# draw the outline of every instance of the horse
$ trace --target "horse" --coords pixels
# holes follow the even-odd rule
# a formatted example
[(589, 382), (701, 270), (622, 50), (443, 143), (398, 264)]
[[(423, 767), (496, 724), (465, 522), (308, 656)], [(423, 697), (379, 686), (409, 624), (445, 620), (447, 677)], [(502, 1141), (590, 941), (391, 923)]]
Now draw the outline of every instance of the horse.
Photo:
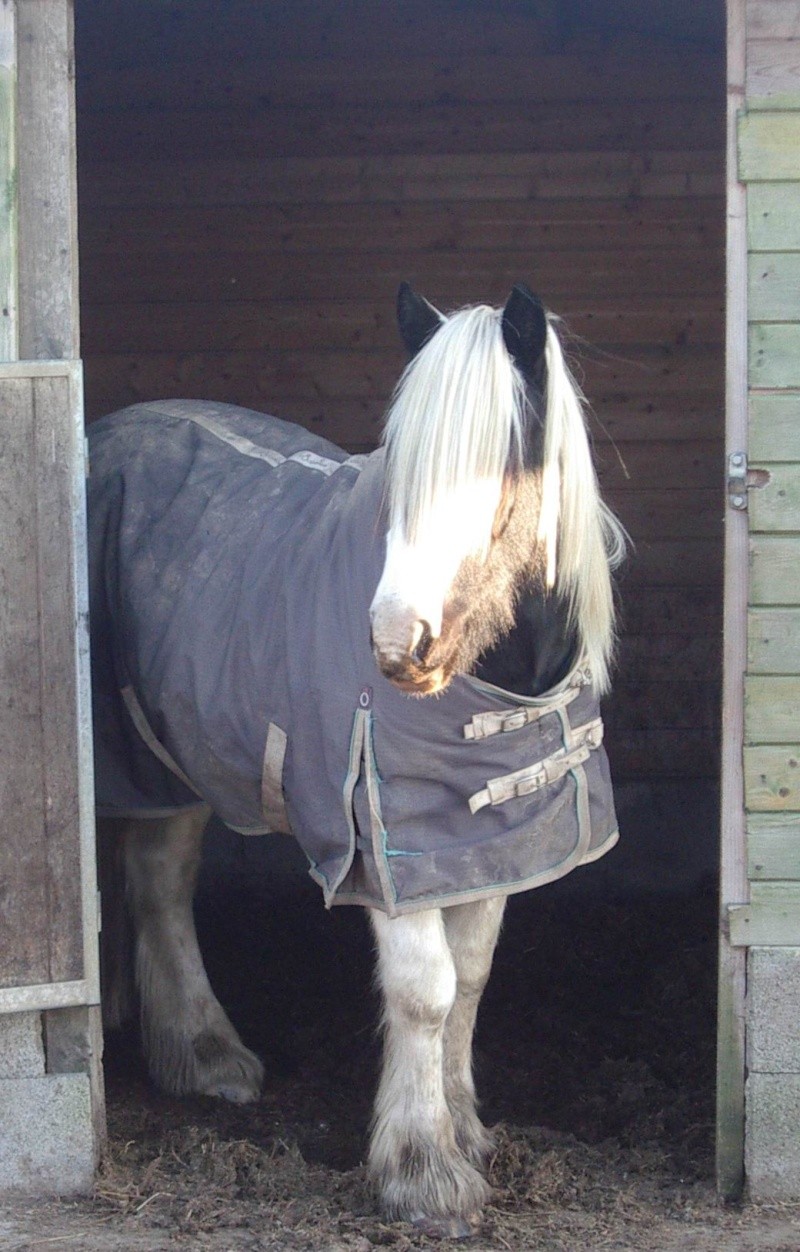
[[(557, 321), (524, 283), (518, 283), (503, 308), (476, 305), (445, 315), (403, 283), (397, 301), (399, 327), (409, 358), (389, 405), (381, 447), (367, 456), (353, 456), (293, 425), (229, 405), (183, 400), (136, 405), (90, 426), (90, 569), (97, 804), (104, 897), (104, 1007), (107, 1024), (119, 1024), (137, 1000), (145, 1060), (154, 1081), (167, 1091), (255, 1101), (264, 1078), (261, 1062), (242, 1042), (208, 984), (191, 913), (203, 831), (213, 809), (236, 831), (288, 831), (299, 840), (327, 904), (357, 904), (369, 910), (383, 1004), (383, 1057), (369, 1141), (368, 1170), (382, 1213), (442, 1236), (470, 1233), (490, 1193), (486, 1174), (494, 1140), (478, 1115), (472, 1067), (473, 1032), (508, 896), (552, 880), (606, 853), (618, 837), (598, 703), (608, 688), (616, 634), (612, 572), (625, 553), (625, 532), (599, 495), (580, 392), (565, 362)], [(124, 870), (128, 923), (112, 915), (114, 865)]]

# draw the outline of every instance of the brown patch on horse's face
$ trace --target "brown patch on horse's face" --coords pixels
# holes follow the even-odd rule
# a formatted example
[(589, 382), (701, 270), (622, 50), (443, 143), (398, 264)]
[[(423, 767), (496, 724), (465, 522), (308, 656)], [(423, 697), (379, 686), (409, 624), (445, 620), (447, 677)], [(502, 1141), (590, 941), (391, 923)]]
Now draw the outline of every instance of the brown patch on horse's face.
[(493, 544), (502, 538), (511, 518), (516, 500), (516, 482), (510, 475), (506, 475), (503, 484), (500, 502), (495, 517), (492, 530), (492, 540)]

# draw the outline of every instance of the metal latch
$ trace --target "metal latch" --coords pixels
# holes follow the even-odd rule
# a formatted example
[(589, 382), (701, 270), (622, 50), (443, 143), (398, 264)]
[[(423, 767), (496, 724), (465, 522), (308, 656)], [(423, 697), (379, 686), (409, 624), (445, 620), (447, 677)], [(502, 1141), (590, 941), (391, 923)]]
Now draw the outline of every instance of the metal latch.
[(727, 465), (727, 490), (729, 503), (732, 508), (741, 511), (746, 511), (748, 506), (747, 495), (748, 490), (755, 488), (762, 488), (770, 482), (771, 476), (768, 471), (761, 469), (752, 470), (748, 468), (747, 456), (744, 452), (738, 451), (729, 454)]

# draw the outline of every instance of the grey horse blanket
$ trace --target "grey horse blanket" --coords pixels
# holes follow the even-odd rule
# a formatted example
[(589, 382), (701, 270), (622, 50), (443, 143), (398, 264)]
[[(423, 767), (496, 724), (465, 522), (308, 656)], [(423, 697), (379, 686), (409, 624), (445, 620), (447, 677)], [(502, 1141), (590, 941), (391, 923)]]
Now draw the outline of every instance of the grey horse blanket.
[(525, 699), (467, 676), (456, 677), (443, 695), (421, 699), (402, 694), (380, 675), (371, 652), (368, 611), (384, 563), (383, 452), (356, 459), (294, 425), (229, 405), (171, 400), (132, 407), (90, 426), (89, 496), (91, 611), (97, 805), (101, 815), (165, 816), (205, 801), (232, 829), (250, 834), (284, 829), (298, 839), (327, 903), (360, 903), (395, 914), (527, 889), (555, 879), (608, 851), (618, 836), (597, 700), (580, 665), (545, 697)]

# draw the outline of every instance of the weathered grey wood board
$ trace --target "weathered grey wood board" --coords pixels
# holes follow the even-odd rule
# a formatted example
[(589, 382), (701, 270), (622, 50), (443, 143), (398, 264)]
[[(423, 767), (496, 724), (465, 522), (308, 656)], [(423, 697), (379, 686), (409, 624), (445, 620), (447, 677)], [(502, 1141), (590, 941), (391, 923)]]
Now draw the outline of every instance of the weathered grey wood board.
[[(91, 833), (91, 766), (86, 659), (86, 592), (81, 560), (85, 552), (80, 369), (67, 363), (24, 365), (0, 367), (0, 531), (5, 539), (0, 550), (0, 805), (5, 836), (0, 843), (0, 879), (3, 885), (3, 907), (0, 911), (0, 1009), (39, 1007), (97, 1000), (96, 960), (86, 946), (96, 921)], [(83, 653), (83, 679), (79, 678), (76, 638)]]

